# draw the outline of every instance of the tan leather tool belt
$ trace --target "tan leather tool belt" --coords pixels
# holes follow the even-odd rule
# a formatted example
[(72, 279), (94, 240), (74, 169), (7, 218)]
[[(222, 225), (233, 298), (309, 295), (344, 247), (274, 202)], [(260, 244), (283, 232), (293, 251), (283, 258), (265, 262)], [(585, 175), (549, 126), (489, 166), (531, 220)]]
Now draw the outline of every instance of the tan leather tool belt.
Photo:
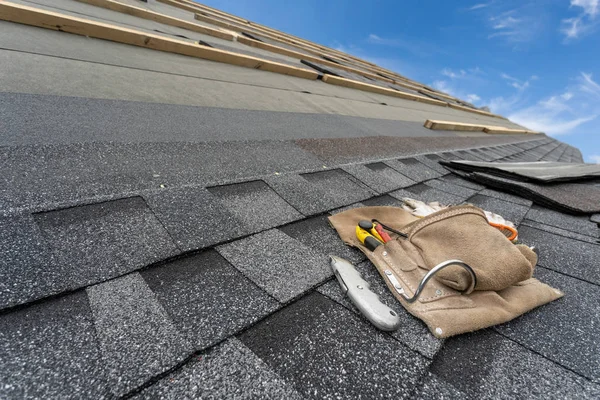
[[(345, 243), (358, 248), (372, 261), (384, 279), (388, 287), (408, 312), (424, 321), (435, 336), (443, 338), (480, 329), (508, 321), (534, 308), (564, 296), (562, 292), (531, 277), (537, 261), (537, 255), (526, 245), (514, 245), (501, 233), (489, 225), (482, 210), (469, 205), (451, 207), (422, 218), (415, 217), (403, 209), (394, 207), (365, 207), (352, 209), (329, 217), (330, 222)], [(360, 220), (376, 220), (404, 235), (390, 233), (391, 240), (372, 251), (365, 247), (356, 237), (356, 226)], [(460, 260), (470, 268), (461, 266), (459, 262), (452, 262), (446, 267), (438, 271), (440, 264), (448, 260)], [(423, 287), (422, 280), (437, 265), (435, 274)], [(421, 284), (422, 290), (414, 302), (406, 301), (416, 293)]]

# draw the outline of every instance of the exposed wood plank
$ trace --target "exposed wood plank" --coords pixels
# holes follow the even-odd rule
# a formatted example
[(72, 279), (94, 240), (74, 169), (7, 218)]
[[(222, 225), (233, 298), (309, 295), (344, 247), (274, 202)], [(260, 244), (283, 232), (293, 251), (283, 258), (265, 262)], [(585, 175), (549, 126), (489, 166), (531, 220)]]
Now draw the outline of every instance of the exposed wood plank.
[(502, 127), (490, 126), (486, 126), (483, 131), (486, 133), (493, 134), (541, 134), (541, 132), (527, 130), (519, 129), (514, 129)]
[(325, 74), (322, 79), (324, 82), (335, 85), (365, 91), (396, 97), (419, 102), (445, 107), (447, 103), (421, 96), (414, 95), (366, 83), (364, 83), (348, 79)]
[(223, 31), (199, 25), (180, 19), (161, 14), (156, 12), (110, 0), (75, 0), (80, 2), (127, 14), (133, 16), (184, 29), (212, 36), (231, 41), (234, 41), (234, 35)]
[(462, 131), (478, 131), (483, 132), (485, 125), (464, 123), (450, 121), (432, 120), (426, 120), (424, 127), (434, 130), (439, 130)]
[(126, 28), (75, 17), (0, 0), (0, 19), (8, 21), (86, 36), (162, 51), (168, 52), (230, 64), (309, 79), (317, 79), (318, 74), (314, 71), (278, 63), (271, 61), (199, 45), (185, 41)]
[(506, 128), (506, 127), (482, 124), (474, 124), (451, 121), (433, 120), (426, 120), (424, 126), (429, 129), (436, 130), (463, 131), (469, 131), (474, 132), (476, 131), (494, 134), (496, 133), (501, 134), (537, 134), (541, 133), (524, 129)]

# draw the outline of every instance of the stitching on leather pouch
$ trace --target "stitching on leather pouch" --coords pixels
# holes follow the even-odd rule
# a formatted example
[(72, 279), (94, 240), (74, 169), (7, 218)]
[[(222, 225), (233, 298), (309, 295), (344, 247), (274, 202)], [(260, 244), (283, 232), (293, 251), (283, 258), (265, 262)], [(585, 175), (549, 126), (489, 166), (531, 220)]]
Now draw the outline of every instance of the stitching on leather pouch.
[(443, 219), (463, 214), (473, 214), (481, 216), (483, 219), (486, 216), (479, 210), (469, 205), (468, 208), (452, 208), (445, 212), (436, 215), (429, 219), (426, 217), (421, 221), (416, 224), (408, 230), (409, 241), (420, 230), (426, 226), (439, 221)]

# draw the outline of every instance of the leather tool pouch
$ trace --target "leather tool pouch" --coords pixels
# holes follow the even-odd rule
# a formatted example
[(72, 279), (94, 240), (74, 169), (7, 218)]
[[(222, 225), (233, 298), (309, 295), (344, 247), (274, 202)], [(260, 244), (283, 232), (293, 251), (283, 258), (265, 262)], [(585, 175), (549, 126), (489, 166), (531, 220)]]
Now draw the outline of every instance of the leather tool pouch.
[[(537, 260), (535, 253), (526, 246), (513, 244), (501, 233), (489, 225), (482, 211), (473, 205), (451, 207), (420, 219), (398, 207), (365, 207), (352, 209), (329, 217), (330, 222), (345, 243), (358, 248), (370, 259), (379, 271), (388, 287), (408, 312), (424, 321), (435, 336), (442, 338), (483, 328), (508, 321), (534, 308), (559, 298), (564, 294), (531, 277)], [(376, 220), (395, 230), (405, 233), (407, 237), (391, 234), (393, 239), (371, 251), (361, 244), (355, 235), (356, 226), (360, 220)], [(412, 303), (407, 302), (405, 296), (412, 297), (424, 276), (438, 264), (451, 259), (462, 261), (470, 266), (477, 276), (474, 288), (472, 278), (467, 270), (457, 265), (452, 265), (439, 271), (424, 287), (418, 299)]]

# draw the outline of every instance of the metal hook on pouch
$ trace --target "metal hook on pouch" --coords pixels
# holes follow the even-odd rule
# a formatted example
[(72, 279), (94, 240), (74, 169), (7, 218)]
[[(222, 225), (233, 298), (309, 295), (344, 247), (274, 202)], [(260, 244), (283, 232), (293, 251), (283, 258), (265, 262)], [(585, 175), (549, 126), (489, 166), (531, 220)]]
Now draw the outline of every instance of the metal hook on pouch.
[(409, 297), (405, 294), (404, 290), (391, 271), (387, 270), (384, 272), (397, 292), (403, 297), (406, 302), (411, 303), (415, 302), (419, 297), (428, 281), (439, 271), (451, 265), (459, 265), (468, 271), (471, 277), (471, 283), (469, 287), (461, 293), (470, 293), (476, 287), (476, 275), (472, 268), (467, 264), (459, 260), (447, 260), (437, 265), (426, 274), (420, 282), (413, 296)]

